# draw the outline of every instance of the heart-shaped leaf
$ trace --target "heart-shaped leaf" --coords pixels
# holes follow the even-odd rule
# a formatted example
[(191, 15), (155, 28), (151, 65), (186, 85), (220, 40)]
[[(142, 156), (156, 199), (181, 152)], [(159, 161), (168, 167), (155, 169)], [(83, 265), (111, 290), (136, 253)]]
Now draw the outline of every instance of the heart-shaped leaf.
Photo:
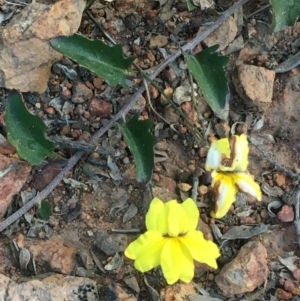
[(136, 176), (138, 182), (147, 182), (151, 179), (152, 173), (154, 166), (154, 148), (156, 141), (155, 137), (149, 132), (149, 130), (153, 123), (151, 120), (138, 120), (138, 115), (134, 115), (129, 121), (122, 125), (119, 125), (119, 127), (122, 132), (124, 136), (125, 141), (127, 145), (133, 154), (136, 166)]
[(5, 114), (5, 120), (8, 139), (10, 142), (16, 149), (19, 155), (33, 165), (40, 163), (45, 157), (52, 155), (55, 146), (54, 143), (45, 138), (45, 132), (47, 128), (41, 118), (30, 113), (25, 106), (21, 94), (16, 90), (12, 90), (9, 94)]
[(218, 48), (218, 45), (215, 45), (200, 52), (195, 55), (184, 53), (187, 61), (187, 66), (199, 85), (204, 96), (209, 105), (214, 112), (218, 116), (223, 116), (222, 112), (226, 105), (226, 99), (229, 93), (227, 81), (224, 68), (228, 61), (227, 57), (220, 55), (215, 52)]
[(51, 45), (58, 51), (74, 60), (78, 63), (94, 72), (99, 76), (106, 80), (109, 85), (113, 86), (118, 84), (124, 86), (126, 85), (126, 76), (129, 72), (129, 68), (134, 59), (134, 57), (125, 58), (123, 54), (122, 47), (121, 45), (109, 46), (98, 40), (90, 40), (78, 34), (73, 35), (68, 37), (62, 36), (55, 38), (50, 41)]
[(275, 32), (280, 30), (287, 26), (291, 26), (293, 25), (300, 14), (300, 1), (298, 0), (270, 0), (273, 10), (273, 16), (272, 25), (273, 29)]

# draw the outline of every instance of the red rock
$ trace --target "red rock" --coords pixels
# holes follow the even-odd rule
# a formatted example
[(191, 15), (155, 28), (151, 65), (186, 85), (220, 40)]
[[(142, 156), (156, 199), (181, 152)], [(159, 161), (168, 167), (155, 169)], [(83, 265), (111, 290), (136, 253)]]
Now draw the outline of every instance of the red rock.
[(287, 300), (292, 300), (293, 296), (293, 294), (289, 292), (287, 292), (284, 290), (280, 288), (277, 288), (275, 293), (275, 297), (282, 301)]
[(276, 172), (274, 175), (274, 181), (277, 186), (281, 187), (285, 187), (286, 185), (286, 174), (282, 172)]
[(60, 94), (61, 98), (64, 100), (70, 100), (72, 96), (72, 95), (71, 91), (68, 89), (63, 90)]
[(67, 246), (61, 242), (57, 241), (47, 240), (49, 241), (41, 241), (37, 244), (29, 246), (29, 249), (33, 254), (37, 263), (41, 265), (46, 262), (50, 266), (53, 271), (68, 275), (72, 273), (76, 263), (75, 258), (76, 252), (75, 248)]
[(186, 114), (188, 119), (194, 124), (197, 123), (197, 118), (198, 120), (197, 113), (194, 108), (193, 103), (190, 101), (186, 101), (188, 102), (185, 102), (180, 105), (182, 110)]
[(300, 281), (300, 269), (297, 269), (293, 271), (293, 275), (296, 280)]
[(14, 167), (4, 175), (1, 177), (0, 186), (0, 220), (4, 216), (7, 210), (11, 203), (13, 196), (18, 193), (25, 183), (29, 175), (31, 170), (31, 166), (23, 161), (13, 158), (9, 158), (3, 155), (0, 155), (0, 170), (5, 171), (10, 165), (15, 163), (17, 165)]
[(96, 76), (93, 80), (93, 84), (96, 89), (101, 89), (102, 83), (103, 85), (103, 80), (101, 78), (97, 77)]
[(155, 99), (159, 96), (159, 92), (158, 91), (154, 86), (150, 85), (149, 86), (149, 91), (151, 99)]
[(294, 221), (294, 215), (295, 217), (294, 211), (292, 206), (288, 205), (284, 205), (281, 209), (277, 214), (278, 219), (282, 222), (290, 222)]
[(4, 136), (0, 134), (0, 154), (5, 155), (10, 155), (16, 153), (16, 150), (14, 146), (12, 146)]
[(94, 97), (91, 101), (89, 105), (89, 111), (92, 116), (104, 117), (108, 117), (112, 114), (113, 108), (111, 103), (105, 100)]
[[(259, 102), (264, 103), (268, 103), (272, 102), (273, 89), (273, 85), (275, 77), (275, 71), (266, 69), (262, 67), (258, 67), (253, 65), (242, 64), (238, 66), (238, 74), (241, 86), (246, 96), (252, 101), (256, 103)], [(240, 92), (239, 90), (236, 91)]]
[(287, 291), (293, 293), (293, 291), (295, 291), (296, 286), (293, 281), (289, 280), (291, 279), (286, 279), (284, 283), (284, 287), (285, 291)]
[(173, 179), (169, 177), (165, 177), (161, 176), (160, 185), (161, 185), (165, 188), (172, 193), (175, 193), (177, 189), (177, 184)]
[(188, 296), (196, 294), (195, 287), (196, 286), (192, 283), (187, 283), (189, 284), (183, 283), (177, 283), (175, 284), (167, 287), (161, 290), (160, 294), (163, 301), (178, 301), (187, 300)]
[(224, 295), (229, 297), (238, 294), (243, 294), (249, 292), (251, 292), (265, 282), (268, 276), (267, 254), (267, 250), (260, 242), (256, 241), (251, 241), (242, 247), (238, 255), (230, 262), (223, 267), (221, 271), (216, 277), (215, 281), (218, 286), (222, 291)]
[[(13, 18), (6, 26), (0, 29), (0, 42), (1, 46), (0, 55), (0, 70), (2, 74), (0, 78), (0, 86), (10, 89), (15, 88), (24, 92), (29, 91), (35, 91), (41, 93), (46, 90), (51, 71), (52, 65), (64, 56), (49, 45), (49, 39), (63, 35), (68, 36), (76, 33), (80, 25), (82, 13), (85, 7), (85, 1), (79, 0), (62, 0), (56, 2), (52, 5), (47, 5), (38, 3), (34, 3), (25, 7), (17, 14)], [(24, 51), (24, 49), (30, 49), (30, 51)]]
[(78, 82), (74, 85), (73, 86), (72, 91), (73, 95), (72, 98), (72, 102), (78, 104), (85, 102), (86, 100), (90, 100), (93, 96), (93, 91), (90, 89), (84, 84), (80, 82)]

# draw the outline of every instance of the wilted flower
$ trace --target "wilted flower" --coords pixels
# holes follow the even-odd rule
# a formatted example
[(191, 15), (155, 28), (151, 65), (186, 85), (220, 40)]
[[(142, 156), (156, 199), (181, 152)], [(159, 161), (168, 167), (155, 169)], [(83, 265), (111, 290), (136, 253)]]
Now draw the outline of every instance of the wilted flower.
[(146, 272), (160, 265), (161, 265), (164, 276), (169, 284), (173, 284), (180, 279), (185, 282), (190, 282), (194, 275), (194, 264), (193, 259), (206, 264), (214, 268), (217, 268), (216, 260), (220, 255), (217, 245), (211, 241), (204, 239), (202, 232), (196, 229), (199, 217), (199, 211), (193, 200), (189, 198), (180, 205), (175, 199), (164, 203), (159, 198), (154, 198), (151, 203), (149, 210), (146, 216), (146, 224), (147, 232), (143, 234), (129, 245), (125, 251), (125, 255), (129, 258), (135, 260), (134, 265), (136, 269), (142, 272)]
[(258, 200), (260, 201), (262, 197), (261, 191), (259, 185), (254, 181), (254, 177), (247, 171), (248, 163), (248, 156), (249, 150), (247, 138), (245, 134), (239, 135), (241, 136), (234, 135), (228, 138), (213, 141), (208, 152), (207, 157), (206, 165), (205, 167), (207, 171), (211, 171), (212, 179), (213, 194), (215, 202), (214, 208), (210, 215), (216, 218), (222, 218), (227, 213), (231, 206), (235, 201), (235, 196), (238, 191), (250, 194)]

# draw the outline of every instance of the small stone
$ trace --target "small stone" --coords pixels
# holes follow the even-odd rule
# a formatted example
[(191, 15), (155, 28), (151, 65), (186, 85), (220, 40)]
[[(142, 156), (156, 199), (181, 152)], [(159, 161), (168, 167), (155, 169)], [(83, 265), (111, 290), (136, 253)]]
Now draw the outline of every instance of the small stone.
[[(275, 71), (266, 69), (262, 67), (258, 67), (253, 65), (241, 64), (238, 67), (238, 74), (241, 86), (243, 91), (248, 98), (255, 103), (271, 103), (273, 94), (273, 85), (275, 77)], [(241, 95), (240, 89), (236, 89)]]
[(155, 146), (155, 148), (159, 151), (166, 151), (168, 148), (168, 144), (166, 140), (162, 140), (158, 142), (157, 142)]
[(72, 101), (73, 103), (80, 104), (86, 101), (86, 100), (90, 100), (93, 96), (93, 91), (90, 89), (84, 84), (80, 82), (79, 82), (75, 84), (72, 89), (73, 94)]
[(275, 292), (275, 297), (279, 300), (283, 301), (288, 300), (292, 300), (293, 296), (293, 294), (284, 290), (280, 288), (277, 288)]
[[(233, 17), (229, 17), (226, 21), (223, 22), (221, 26), (220, 26), (212, 33), (207, 37), (205, 38), (203, 42), (209, 47), (218, 44), (219, 46), (218, 51), (224, 50), (228, 45), (229, 43), (233, 41), (236, 36), (238, 29), (236, 25), (235, 21)], [(201, 26), (198, 32), (198, 35), (205, 31), (208, 28), (205, 26)]]
[(201, 158), (205, 158), (207, 156), (208, 150), (206, 147), (200, 147), (199, 152), (199, 157)]
[(218, 136), (221, 138), (229, 137), (230, 129), (230, 127), (227, 122), (220, 122), (215, 125), (215, 129)]
[(48, 113), (47, 114), (51, 115), (55, 115), (56, 113), (55, 109), (52, 107), (48, 107), (44, 110)]
[(293, 222), (294, 220), (294, 215), (295, 217), (294, 211), (292, 206), (288, 205), (283, 205), (281, 209), (277, 214), (278, 219), (282, 222)]
[(67, 135), (70, 131), (71, 129), (69, 125), (65, 124), (66, 125), (63, 125), (60, 131), (60, 135), (63, 136)]
[(241, 249), (237, 256), (230, 262), (223, 267), (220, 273), (216, 276), (215, 280), (217, 285), (222, 291), (224, 295), (228, 297), (232, 296), (236, 294), (243, 294), (247, 292), (251, 292), (266, 281), (268, 276), (267, 251), (265, 247), (261, 243), (257, 241), (251, 241), (244, 245)]
[(173, 107), (170, 106), (166, 108), (164, 114), (164, 118), (165, 118), (167, 122), (172, 123), (177, 123), (179, 121), (180, 117), (177, 113)]
[(177, 188), (177, 184), (176, 183), (172, 178), (168, 177), (163, 177), (162, 175), (160, 182), (160, 184), (164, 187), (169, 191), (172, 193), (175, 193)]
[(58, 241), (49, 240), (47, 241), (39, 241), (36, 245), (32, 245), (28, 248), (33, 254), (37, 263), (41, 265), (46, 262), (50, 266), (53, 271), (58, 272), (64, 274), (71, 274), (75, 266), (76, 262), (75, 258), (76, 252), (75, 248), (67, 246), (62, 242)]
[(103, 118), (108, 117), (112, 114), (113, 108), (111, 103), (105, 100), (94, 97), (91, 101), (89, 105), (89, 111), (92, 116), (97, 116)]
[(124, 165), (125, 164), (129, 164), (130, 162), (130, 161), (128, 157), (124, 157), (123, 160)]
[(155, 99), (159, 96), (159, 92), (158, 91), (154, 86), (150, 85), (149, 86), (149, 91), (151, 99)]
[(159, 47), (158, 48), (166, 46), (168, 43), (168, 38), (164, 35), (155, 35), (157, 36), (152, 36), (149, 43), (149, 47), (152, 49), (153, 48)]
[(72, 94), (70, 90), (68, 89), (63, 89), (65, 90), (61, 91), (60, 95), (63, 100), (70, 100), (72, 96)]
[(293, 271), (293, 275), (296, 280), (299, 281), (300, 281), (300, 269), (297, 269)]
[(163, 94), (161, 94), (160, 99), (161, 104), (164, 105), (168, 104), (169, 103), (167, 99), (165, 97), (164, 95), (165, 95), (168, 97), (171, 98), (173, 94), (173, 89), (170, 87), (168, 87), (164, 89), (164, 94), (163, 96)]
[(174, 88), (173, 83), (178, 80), (178, 78), (173, 68), (169, 68), (165, 70), (165, 76), (168, 82), (169, 82)]
[(204, 195), (207, 194), (208, 190), (208, 187), (204, 185), (200, 185), (198, 188), (198, 192), (200, 195)]
[(176, 88), (176, 89), (173, 95), (173, 100), (176, 104), (181, 105), (182, 103), (191, 101), (191, 87), (189, 84), (185, 84)]
[(179, 189), (184, 192), (188, 192), (192, 187), (190, 184), (186, 183), (179, 183), (178, 186)]
[(183, 283), (177, 283), (175, 284), (167, 287), (161, 290), (161, 297), (163, 301), (176, 301), (189, 300), (188, 296), (192, 295), (196, 295), (196, 291), (195, 288), (194, 283), (187, 283), (189, 284)]
[(274, 175), (274, 181), (277, 186), (282, 187), (286, 187), (286, 174), (282, 172), (276, 172)]
[(94, 233), (90, 230), (87, 230), (87, 233), (88, 237), (94, 237)]
[(293, 293), (294, 289), (295, 291), (296, 286), (293, 281), (289, 280), (291, 279), (286, 279), (284, 283), (284, 289), (289, 292)]
[(137, 101), (135, 103), (131, 110), (137, 113), (140, 113), (144, 111), (145, 109), (146, 103), (146, 99), (141, 95)]
[(152, 179), (153, 181), (158, 183), (160, 180), (160, 178), (158, 174), (157, 173), (153, 173), (152, 175)]
[(109, 256), (115, 255), (116, 253), (120, 252), (124, 252), (128, 244), (127, 241), (127, 236), (123, 234), (108, 234), (106, 230), (99, 230), (96, 235), (96, 239), (94, 240), (94, 244), (105, 253)]
[(103, 85), (103, 80), (101, 78), (97, 77), (96, 76), (93, 80), (93, 84), (96, 89), (101, 89), (102, 83)]
[(182, 103), (180, 106), (182, 110), (186, 115), (189, 121), (190, 120), (193, 124), (197, 124), (198, 116), (196, 111), (195, 111), (193, 103), (190, 101), (189, 101)]
[(148, 60), (149, 59), (151, 62), (155, 62), (156, 59), (151, 50), (149, 50), (146, 52), (146, 56)]

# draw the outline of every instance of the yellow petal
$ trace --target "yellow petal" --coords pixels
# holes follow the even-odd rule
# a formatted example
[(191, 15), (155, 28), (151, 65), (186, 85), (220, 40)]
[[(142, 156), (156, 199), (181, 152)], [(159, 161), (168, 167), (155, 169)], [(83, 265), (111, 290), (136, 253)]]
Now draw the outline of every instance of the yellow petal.
[(190, 282), (194, 275), (194, 266), (193, 259), (189, 253), (189, 252), (183, 250), (179, 241), (178, 238), (169, 238), (163, 248), (161, 255), (161, 263), (162, 269), (164, 276), (169, 284), (173, 284), (180, 279), (186, 282)]
[(195, 230), (198, 224), (199, 216), (199, 210), (196, 205), (193, 199), (189, 198), (182, 203), (182, 206), (185, 211), (188, 218), (187, 223), (187, 231)]
[(231, 177), (230, 173), (219, 173), (213, 170), (212, 175), (213, 180), (212, 185), (213, 189), (214, 207), (212, 213), (211, 211), (211, 216), (215, 218), (221, 218), (226, 215), (231, 206), (235, 201), (235, 196), (238, 191), (233, 178)]
[(243, 134), (239, 136), (235, 135), (230, 138), (231, 157), (233, 161), (232, 166), (235, 168), (231, 170), (238, 171), (246, 171), (248, 164), (248, 157), (249, 151), (248, 142), (246, 134)]
[(134, 266), (138, 270), (142, 272), (146, 272), (159, 265), (160, 265), (161, 252), (165, 243), (167, 239), (162, 236), (160, 232), (154, 230), (150, 230), (142, 235), (136, 240), (129, 244), (125, 251), (125, 255), (129, 258), (135, 260)]
[(220, 255), (220, 253), (217, 245), (211, 241), (207, 240), (204, 239), (202, 232), (195, 230), (189, 232), (185, 235), (179, 238), (181, 244), (185, 246), (188, 250), (192, 257), (199, 262), (204, 263), (214, 268), (217, 268), (217, 264), (216, 260)]
[(231, 139), (225, 138), (215, 141), (213, 141), (211, 145), (207, 155), (207, 159), (205, 169), (208, 171), (216, 170), (225, 171), (246, 171), (248, 164), (248, 156), (249, 150), (247, 137), (245, 134), (239, 135), (234, 135), (229, 138)]
[(262, 197), (262, 193), (259, 185), (254, 181), (254, 176), (247, 172), (240, 172), (238, 173), (233, 173), (232, 176), (233, 177), (237, 187), (240, 192), (248, 193), (249, 194), (254, 197), (258, 200), (261, 201)]
[(218, 170), (220, 169), (221, 163), (224, 158), (230, 158), (230, 149), (229, 140), (226, 138), (218, 140), (215, 140), (212, 142), (208, 152), (207, 157), (205, 168), (207, 171)]
[(156, 230), (160, 232), (163, 235), (167, 233), (167, 213), (165, 205), (160, 199), (156, 198), (155, 198), (151, 201), (149, 209), (146, 215), (146, 226), (147, 230)]
[(186, 212), (183, 208), (181, 204), (180, 204), (175, 200), (171, 200), (166, 203), (167, 216), (168, 224), (168, 235), (172, 237), (176, 237), (180, 234), (188, 232), (187, 231), (187, 227), (188, 221)]

